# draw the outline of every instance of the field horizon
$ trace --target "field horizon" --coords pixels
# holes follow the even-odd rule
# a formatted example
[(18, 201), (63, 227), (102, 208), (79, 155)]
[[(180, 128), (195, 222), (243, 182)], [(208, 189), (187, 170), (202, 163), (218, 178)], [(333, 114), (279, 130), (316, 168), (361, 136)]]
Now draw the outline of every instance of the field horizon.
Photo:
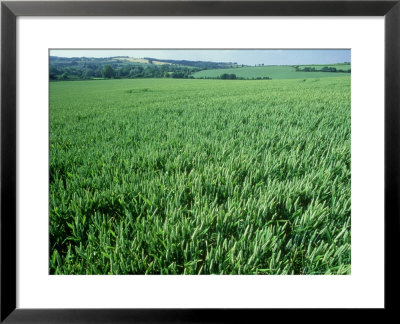
[[(234, 74), (238, 77), (242, 77), (248, 79), (260, 77), (268, 77), (274, 80), (293, 79), (310, 79), (338, 77), (349, 77), (349, 73), (337, 72), (323, 72), (319, 71), (311, 72), (296, 71), (295, 66), (282, 66), (272, 65), (270, 66), (252, 66), (232, 68), (216, 69), (204, 70), (193, 73), (193, 78), (213, 78), (221, 76), (223, 74)], [(300, 65), (299, 67), (332, 67), (336, 65), (327, 64), (329, 65)]]

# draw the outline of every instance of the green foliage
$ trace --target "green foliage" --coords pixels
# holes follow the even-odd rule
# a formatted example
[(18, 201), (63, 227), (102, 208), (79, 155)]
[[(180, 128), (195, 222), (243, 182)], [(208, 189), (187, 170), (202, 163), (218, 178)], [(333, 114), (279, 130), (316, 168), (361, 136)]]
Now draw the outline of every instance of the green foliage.
[(338, 64), (333, 64), (313, 65), (304, 65), (296, 66), (298, 69), (298, 71), (315, 72), (313, 71), (333, 72), (347, 72), (347, 73), (351, 72), (351, 67), (350, 63), (344, 64), (345, 63), (340, 63)]
[(110, 65), (106, 65), (103, 67), (102, 74), (104, 78), (113, 78), (114, 76), (114, 70)]
[(220, 78), (221, 79), (229, 79), (231, 80), (236, 79), (236, 75), (234, 74), (229, 74), (225, 73), (221, 75)]
[(50, 82), (50, 273), (55, 274), (349, 274), (351, 261), (350, 104), (350, 77), (315, 80), (288, 80), (254, 81), (153, 79)]
[[(147, 63), (142, 63), (132, 62), (123, 57), (101, 58), (87, 58), (83, 57), (77, 58), (67, 58), (50, 56), (50, 61), (49, 78), (51, 81), (64, 80), (83, 80), (103, 78), (165, 78), (169, 77), (178, 78), (191, 78), (192, 73), (201, 69), (197, 65), (204, 66), (227, 66), (231, 67), (233, 64), (223, 63), (201, 62), (192, 62), (195, 66), (184, 66), (172, 64), (166, 64), (160, 65), (154, 64), (153, 59), (149, 59)], [(204, 63), (203, 65), (199, 63)]]

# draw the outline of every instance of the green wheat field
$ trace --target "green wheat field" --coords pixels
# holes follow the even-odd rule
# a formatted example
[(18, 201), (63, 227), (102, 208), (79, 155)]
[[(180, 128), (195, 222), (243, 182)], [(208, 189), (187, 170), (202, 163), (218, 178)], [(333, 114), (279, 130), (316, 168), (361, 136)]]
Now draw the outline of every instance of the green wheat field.
[(50, 123), (49, 222), (50, 240), (49, 273), (54, 274), (247, 274), (284, 275), (351, 274), (351, 143), (350, 76), (340, 73), (332, 77), (320, 77), (319, 72), (309, 72), (306, 79), (240, 80), (168, 79), (122, 79), (50, 82)]

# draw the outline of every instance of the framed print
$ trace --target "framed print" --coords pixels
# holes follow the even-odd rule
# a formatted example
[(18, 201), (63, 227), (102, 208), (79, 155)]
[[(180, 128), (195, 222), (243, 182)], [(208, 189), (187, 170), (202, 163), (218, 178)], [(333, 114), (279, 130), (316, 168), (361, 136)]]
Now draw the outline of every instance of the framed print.
[(396, 1), (153, 1), (36, 2), (4, 1), (1, 7), (2, 34), (1, 173), (1, 321), (6, 323), (33, 322), (233, 322), (268, 314), (273, 309), (375, 309), (386, 313), (395, 309), (393, 295), (399, 283), (394, 264), (399, 230), (399, 78), (400, 4)]

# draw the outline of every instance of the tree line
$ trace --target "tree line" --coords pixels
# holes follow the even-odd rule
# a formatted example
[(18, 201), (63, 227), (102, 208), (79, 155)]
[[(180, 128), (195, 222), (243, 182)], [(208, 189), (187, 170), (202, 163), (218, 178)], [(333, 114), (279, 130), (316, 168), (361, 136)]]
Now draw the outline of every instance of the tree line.
[(307, 72), (336, 72), (347, 73), (351, 73), (351, 68), (347, 69), (349, 70), (338, 69), (334, 67), (326, 67), (328, 66), (323, 67), (320, 69), (315, 69), (315, 67), (305, 67), (302, 69), (298, 66), (294, 66), (296, 70), (296, 71)]
[(49, 77), (51, 81), (60, 80), (85, 80), (101, 78), (109, 79), (113, 78), (117, 79), (122, 78), (193, 78), (192, 73), (201, 70), (197, 68), (186, 67), (169, 64), (160, 65), (118, 64), (87, 64), (75, 66), (71, 65), (64, 66), (55, 64), (50, 66)]

